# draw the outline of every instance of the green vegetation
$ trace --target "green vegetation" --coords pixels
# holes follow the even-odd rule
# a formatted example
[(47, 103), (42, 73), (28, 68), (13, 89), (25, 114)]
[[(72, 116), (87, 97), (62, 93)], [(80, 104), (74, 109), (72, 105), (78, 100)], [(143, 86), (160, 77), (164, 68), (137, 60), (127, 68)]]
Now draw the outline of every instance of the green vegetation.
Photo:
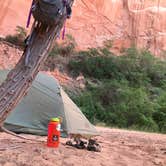
[(124, 51), (122, 56), (114, 56), (104, 45), (104, 48), (90, 49), (87, 51), (79, 52), (76, 59), (70, 61), (69, 66), (70, 69), (75, 76), (81, 73), (86, 77), (87, 83), (86, 90), (81, 95), (73, 97), (74, 101), (78, 104), (89, 120), (94, 124), (103, 123), (108, 126), (113, 126), (123, 128), (135, 129), (140, 130), (166, 133), (166, 62), (156, 58), (149, 52), (145, 50), (139, 51), (135, 48), (130, 48)]
[[(95, 124), (103, 124), (109, 126), (139, 130), (157, 132), (166, 133), (166, 61), (156, 58), (149, 52), (145, 50), (138, 50), (134, 47), (121, 50), (122, 56), (116, 56), (109, 50), (112, 46), (112, 41), (105, 41), (103, 47), (91, 48), (86, 51), (81, 51), (77, 52), (75, 49), (76, 43), (72, 36), (67, 35), (67, 40), (60, 44), (56, 43), (51, 52), (49, 58), (53, 58), (52, 63), (57, 62), (55, 58), (57, 55), (61, 55), (65, 60), (67, 56), (70, 60), (68, 67), (71, 74), (75, 77), (82, 73), (86, 79), (86, 89), (79, 95), (72, 96), (73, 99), (90, 121)], [(23, 47), (24, 45), (24, 40), (26, 36), (26, 31), (21, 27), (17, 27), (16, 31), (17, 33), (13, 36), (7, 36), (6, 40), (16, 45)], [(162, 57), (166, 56), (164, 51)]]
[(26, 38), (27, 34), (26, 30), (22, 27), (21, 26), (17, 26), (16, 29), (16, 33), (13, 35), (8, 35), (5, 37), (5, 41), (6, 41), (22, 48), (24, 48), (25, 44), (24, 41)]
[(55, 43), (53, 48), (50, 54), (50, 56), (53, 56), (60, 55), (64, 57), (69, 56), (73, 54), (75, 50), (76, 44), (75, 40), (71, 35), (67, 34), (66, 37), (66, 39), (60, 44), (56, 42)]

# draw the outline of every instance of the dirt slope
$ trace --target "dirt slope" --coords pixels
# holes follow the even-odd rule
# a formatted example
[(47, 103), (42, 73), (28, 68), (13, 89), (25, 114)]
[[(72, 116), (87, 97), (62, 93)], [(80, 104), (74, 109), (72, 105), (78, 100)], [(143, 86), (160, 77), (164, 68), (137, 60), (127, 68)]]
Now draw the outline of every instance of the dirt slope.
[[(67, 22), (67, 26), (66, 33), (72, 34), (75, 38), (79, 48), (83, 48), (93, 47), (101, 45), (103, 41), (108, 39), (113, 40), (113, 49), (116, 53), (122, 48), (130, 46), (131, 43), (134, 43), (140, 47), (148, 48), (150, 50), (154, 53), (159, 55), (164, 50), (166, 50), (166, 0), (100, 0), (75, 0), (73, 11), (73, 15), (71, 20)], [(21, 1), (23, 0), (6, 0), (0, 2), (1, 7), (0, 14), (0, 35), (5, 35), (9, 33), (14, 33), (14, 28), (18, 25), (25, 27), (29, 8), (32, 0)]]
[[(23, 51), (19, 49), (15, 46), (5, 42), (1, 41), (0, 42), (0, 70), (8, 69), (12, 69), (16, 64), (21, 57)], [(58, 68), (50, 72), (49, 69), (49, 67), (45, 66), (43, 70), (48, 72), (46, 73), (49, 74), (53, 76), (58, 80), (61, 85), (71, 85), (72, 87), (74, 79), (71, 78), (65, 73), (60, 72), (58, 69)], [(77, 84), (76, 80), (75, 79), (75, 84)]]
[[(60, 148), (54, 149), (47, 148), (45, 144), (39, 143), (26, 143), (22, 140), (12, 137), (3, 133), (0, 133), (0, 165), (3, 166), (54, 166), (91, 166), (166, 166), (166, 135), (154, 134), (129, 131), (114, 129), (98, 128), (101, 134), (98, 139), (102, 147), (102, 152), (98, 153), (94, 152), (90, 152), (86, 150), (79, 150), (72, 147), (69, 147), (64, 144), (66, 139), (61, 140)], [(46, 140), (46, 137), (43, 137), (27, 136), (31, 138), (36, 138), (42, 140)]]
[(16, 64), (21, 57), (22, 53), (23, 52), (16, 47), (12, 45), (8, 45), (10, 44), (4, 42), (0, 42), (0, 69), (12, 69)]

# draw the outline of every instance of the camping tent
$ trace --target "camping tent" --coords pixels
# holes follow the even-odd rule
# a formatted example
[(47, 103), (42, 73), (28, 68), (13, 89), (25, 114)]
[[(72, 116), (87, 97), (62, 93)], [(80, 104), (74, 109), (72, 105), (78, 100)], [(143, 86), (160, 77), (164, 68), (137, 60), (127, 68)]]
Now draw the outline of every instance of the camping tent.
[[(82, 136), (87, 138), (98, 134), (95, 128), (86, 118), (80, 110), (67, 95), (60, 87), (57, 81), (51, 76), (44, 73), (40, 72), (37, 76), (32, 85), (28, 93), (11, 113), (6, 120), (4, 125), (8, 129), (18, 133), (29, 133), (39, 135), (47, 135), (47, 127), (49, 120), (53, 117), (63, 117), (62, 128), (62, 134), (65, 135), (73, 134)], [(6, 77), (8, 71), (0, 71), (0, 84)]]

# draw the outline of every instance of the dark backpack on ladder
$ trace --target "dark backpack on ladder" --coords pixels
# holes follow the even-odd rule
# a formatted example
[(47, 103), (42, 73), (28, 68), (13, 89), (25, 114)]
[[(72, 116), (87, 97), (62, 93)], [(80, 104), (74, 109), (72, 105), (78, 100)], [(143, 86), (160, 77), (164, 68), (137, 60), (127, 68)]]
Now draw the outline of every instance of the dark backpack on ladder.
[(54, 25), (57, 24), (63, 14), (64, 14), (66, 6), (65, 5), (63, 0), (37, 0), (34, 3), (33, 7), (32, 5), (32, 13), (35, 19), (36, 20), (44, 24), (50, 25)]

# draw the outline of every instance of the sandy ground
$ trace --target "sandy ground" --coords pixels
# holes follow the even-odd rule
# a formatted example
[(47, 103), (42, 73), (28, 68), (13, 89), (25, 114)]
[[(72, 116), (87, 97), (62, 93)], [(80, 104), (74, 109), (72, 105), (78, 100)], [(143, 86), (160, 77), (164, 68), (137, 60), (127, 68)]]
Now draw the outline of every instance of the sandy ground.
[[(39, 143), (24, 141), (4, 133), (0, 133), (0, 166), (166, 166), (166, 135), (137, 132), (133, 131), (129, 131), (114, 129), (102, 128), (98, 128), (101, 134), (97, 139), (102, 147), (102, 152), (90, 152), (86, 150), (81, 150), (70, 147), (65, 145), (65, 141), (68, 139), (61, 139), (61, 143), (59, 149), (50, 148), (46, 147), (45, 143)], [(28, 135), (27, 137), (31, 137), (37, 139), (46, 140), (46, 137), (40, 137), (32, 136)]]

